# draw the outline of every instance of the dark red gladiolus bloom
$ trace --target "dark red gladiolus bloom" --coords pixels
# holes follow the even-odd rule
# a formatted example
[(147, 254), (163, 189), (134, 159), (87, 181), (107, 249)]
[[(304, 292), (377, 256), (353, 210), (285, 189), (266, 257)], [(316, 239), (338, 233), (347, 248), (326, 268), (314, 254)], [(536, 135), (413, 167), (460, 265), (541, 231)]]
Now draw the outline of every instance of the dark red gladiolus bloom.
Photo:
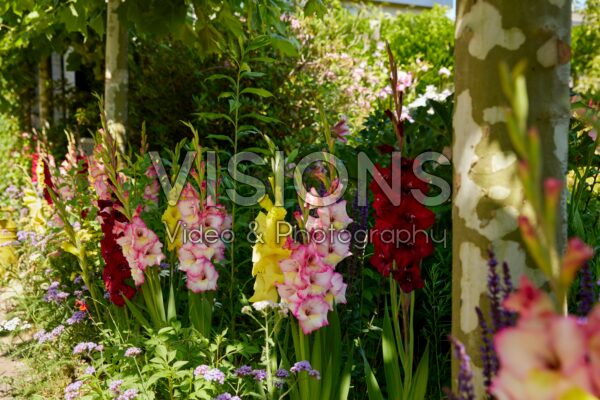
[[(391, 275), (399, 284), (402, 290), (408, 293), (415, 289), (422, 288), (424, 283), (421, 277), (420, 264), (422, 260), (433, 253), (433, 243), (426, 232), (433, 224), (435, 220), (435, 214), (415, 199), (412, 190), (419, 190), (425, 195), (429, 189), (429, 184), (416, 176), (413, 171), (414, 161), (402, 158), (400, 172), (400, 201), (399, 205), (394, 205), (375, 181), (371, 182), (370, 187), (374, 195), (373, 205), (376, 223), (371, 232), (371, 239), (374, 245), (374, 253), (370, 260), (374, 268), (385, 277)], [(376, 167), (390, 187), (392, 186), (392, 168)]]
[(43, 195), (48, 204), (52, 205), (53, 203), (52, 199), (49, 193), (48, 188), (55, 189), (52, 180), (50, 169), (48, 164), (48, 160), (43, 157), (40, 153), (33, 153), (32, 158), (31, 177), (34, 184), (38, 183), (37, 169), (40, 162), (43, 164), (44, 184)]
[(105, 262), (105, 267), (102, 275), (105, 286), (112, 302), (118, 306), (123, 306), (125, 303), (123, 296), (130, 300), (134, 296), (136, 292), (135, 288), (126, 283), (126, 280), (131, 278), (131, 271), (128, 263), (124, 256), (121, 248), (116, 241), (122, 234), (115, 234), (114, 229), (116, 223), (122, 223), (127, 222), (126, 217), (114, 207), (118, 204), (110, 200), (98, 200), (98, 206), (100, 210), (99, 215), (102, 221), (101, 228), (103, 233), (103, 237), (100, 243), (102, 256)]

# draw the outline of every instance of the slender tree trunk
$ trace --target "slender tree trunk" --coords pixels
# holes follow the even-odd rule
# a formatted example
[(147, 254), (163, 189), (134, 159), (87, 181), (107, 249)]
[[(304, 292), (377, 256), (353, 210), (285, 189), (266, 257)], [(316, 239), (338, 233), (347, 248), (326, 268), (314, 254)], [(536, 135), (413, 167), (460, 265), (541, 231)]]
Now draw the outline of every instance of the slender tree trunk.
[[(480, 338), (475, 306), (486, 309), (487, 271), (487, 250), (492, 245), (499, 260), (508, 262), (515, 278), (525, 272), (536, 281), (542, 283), (540, 272), (531, 268), (521, 242), (516, 219), (522, 204), (523, 194), (517, 175), (517, 158), (511, 147), (503, 115), (503, 106), (507, 104), (500, 85), (499, 65), (504, 62), (511, 68), (522, 59), (527, 61), (526, 75), (530, 106), (529, 123), (539, 129), (543, 148), (544, 175), (563, 179), (566, 171), (569, 112), (569, 76), (571, 5), (570, 0), (526, 0), (522, 1), (482, 0), (457, 0), (455, 59), (455, 96), (453, 157), (454, 162), (453, 237), (453, 335), (465, 344), (474, 364), (477, 399), (484, 398), (479, 344)], [(564, 244), (566, 233), (566, 209), (563, 195), (559, 243)], [(453, 369), (455, 379), (457, 364)]]
[(106, 51), (105, 56), (105, 88), (104, 105), (108, 128), (118, 144), (122, 152), (124, 148), (127, 122), (128, 94), (128, 34), (126, 26), (119, 21), (118, 10), (121, 0), (107, 0), (107, 11)]
[(51, 94), (52, 90), (51, 85), (49, 57), (44, 57), (40, 62), (38, 66), (38, 128), (44, 128), (49, 122), (51, 110)]

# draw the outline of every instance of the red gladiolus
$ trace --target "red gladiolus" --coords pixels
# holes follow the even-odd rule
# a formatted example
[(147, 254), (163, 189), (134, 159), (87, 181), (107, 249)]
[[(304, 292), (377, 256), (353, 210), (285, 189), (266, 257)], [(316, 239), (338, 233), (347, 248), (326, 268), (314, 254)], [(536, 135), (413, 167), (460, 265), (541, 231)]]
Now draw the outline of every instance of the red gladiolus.
[[(423, 281), (421, 277), (420, 264), (422, 259), (432, 254), (433, 250), (433, 244), (425, 231), (431, 227), (435, 220), (435, 214), (416, 200), (412, 193), (412, 189), (419, 190), (425, 194), (429, 188), (429, 184), (417, 178), (413, 171), (414, 160), (402, 159), (400, 177), (401, 181), (400, 205), (394, 206), (375, 180), (369, 185), (374, 195), (374, 206), (376, 223), (370, 234), (374, 247), (374, 253), (370, 261), (380, 274), (386, 277), (390, 275), (398, 282), (402, 290), (408, 293), (415, 289), (423, 287)], [(385, 168), (378, 166), (376, 167), (390, 187), (392, 186), (392, 171), (390, 167)]]
[(48, 188), (55, 190), (49, 166), (49, 157), (52, 157), (47, 155), (44, 158), (44, 155), (39, 153), (34, 153), (32, 156), (32, 168), (31, 166), (32, 181), (34, 184), (38, 184), (38, 177), (37, 172), (39, 163), (42, 163), (43, 171), (43, 196), (48, 204), (52, 205), (53, 203), (52, 199), (49, 193)]
[(115, 223), (123, 223), (127, 222), (126, 217), (113, 206), (117, 205), (111, 200), (98, 200), (98, 206), (100, 210), (99, 215), (102, 221), (101, 228), (103, 233), (103, 237), (100, 243), (102, 256), (105, 262), (105, 267), (102, 275), (105, 286), (112, 302), (118, 306), (123, 306), (125, 303), (123, 296), (130, 300), (135, 294), (137, 290), (125, 282), (131, 278), (131, 270), (121, 248), (116, 241), (123, 233), (115, 234), (114, 229)]

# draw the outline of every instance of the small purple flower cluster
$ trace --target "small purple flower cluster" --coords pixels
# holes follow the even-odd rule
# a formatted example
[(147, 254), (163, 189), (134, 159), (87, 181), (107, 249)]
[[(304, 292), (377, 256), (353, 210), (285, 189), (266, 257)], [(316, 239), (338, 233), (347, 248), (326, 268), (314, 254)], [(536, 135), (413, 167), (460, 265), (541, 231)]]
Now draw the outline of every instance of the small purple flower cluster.
[(28, 240), (30, 240), (32, 245), (36, 245), (40, 239), (36, 233), (32, 231), (17, 231), (16, 235), (19, 242), (24, 242)]
[(65, 328), (63, 325), (59, 325), (51, 331), (49, 332), (44, 331), (46, 330), (42, 330), (38, 332), (34, 335), (34, 339), (38, 341), (38, 344), (42, 344), (46, 342), (52, 342), (55, 340), (64, 332)]
[(275, 375), (279, 378), (286, 378), (290, 376), (290, 374), (288, 370), (284, 369), (278, 369)]
[(295, 363), (290, 369), (290, 372), (296, 374), (302, 371), (307, 371), (309, 376), (310, 376), (318, 380), (321, 378), (320, 373), (320, 372), (312, 368), (312, 367), (309, 361), (305, 360), (304, 361), (300, 361)]
[(194, 376), (198, 377), (199, 376), (203, 377), (205, 380), (217, 382), (224, 385), (225, 378), (225, 374), (220, 370), (216, 368), (211, 368), (206, 365), (199, 365), (194, 371)]
[(92, 366), (88, 366), (85, 370), (84, 374), (85, 373), (87, 375), (92, 375), (96, 373), (96, 369)]
[(86, 352), (100, 351), (100, 352), (104, 350), (104, 349), (103, 345), (100, 345), (93, 342), (79, 342), (73, 349), (73, 354), (80, 354)]
[(114, 393), (118, 395), (121, 391), (121, 389), (120, 389), (123, 382), (122, 380), (118, 379), (119, 380), (114, 380), (109, 383), (109, 390)]
[(241, 377), (248, 376), (252, 374), (253, 368), (247, 365), (243, 365), (235, 370), (234, 373), (237, 377)]
[(114, 400), (132, 400), (137, 398), (138, 394), (138, 390), (133, 388), (128, 389), (123, 392), (121, 387), (123, 383), (123, 381), (119, 379), (109, 382), (109, 390), (114, 394)]
[(44, 296), (44, 301), (49, 302), (61, 303), (62, 302), (69, 297), (69, 293), (59, 290), (60, 282), (55, 281), (50, 284), (47, 290), (47, 292)]
[(134, 358), (138, 356), (142, 353), (142, 350), (140, 348), (136, 347), (131, 347), (125, 350), (125, 357), (129, 357)]
[(214, 400), (241, 400), (241, 398), (239, 396), (235, 395), (230, 395), (232, 394), (225, 392), (227, 393), (223, 393), (214, 398)]
[(21, 191), (15, 186), (11, 184), (5, 190), (5, 195), (6, 193), (10, 199), (21, 197), (23, 194), (23, 192)]
[(266, 370), (262, 369), (254, 369), (247, 365), (243, 365), (235, 370), (234, 373), (235, 376), (240, 377), (253, 376), (255, 380), (260, 382), (265, 380), (267, 376)]
[(85, 320), (87, 313), (84, 311), (75, 311), (71, 317), (66, 320), (66, 324), (69, 325), (74, 325), (79, 323)]
[(72, 400), (77, 398), (80, 397), (80, 390), (83, 385), (83, 381), (75, 381), (67, 386), (64, 390), (64, 396), (65, 400)]
[(132, 400), (137, 398), (138, 394), (138, 390), (133, 388), (129, 388), (131, 389), (128, 389), (117, 397), (116, 400)]

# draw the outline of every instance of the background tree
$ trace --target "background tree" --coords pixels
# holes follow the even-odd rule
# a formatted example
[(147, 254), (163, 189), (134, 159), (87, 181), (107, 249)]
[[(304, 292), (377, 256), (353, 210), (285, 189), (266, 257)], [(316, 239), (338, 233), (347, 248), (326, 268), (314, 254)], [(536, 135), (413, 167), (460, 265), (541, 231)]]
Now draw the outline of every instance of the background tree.
[[(483, 398), (479, 352), (478, 322), (475, 307), (486, 308), (485, 299), (487, 280), (487, 251), (492, 246), (499, 260), (508, 262), (517, 277), (524, 271), (540, 283), (540, 272), (527, 267), (527, 256), (520, 239), (517, 217), (522, 210), (522, 188), (517, 182), (517, 158), (511, 146), (504, 120), (504, 107), (507, 103), (499, 80), (499, 65), (504, 62), (511, 68), (521, 61), (526, 61), (525, 74), (529, 96), (529, 126), (535, 126), (539, 132), (544, 160), (542, 176), (563, 179), (566, 171), (567, 140), (569, 121), (569, 95), (571, 2), (567, 0), (539, 0), (516, 3), (496, 0), (480, 1), (462, 0), (457, 2), (455, 57), (455, 95), (453, 156), (454, 160), (453, 243), (453, 335), (464, 343), (473, 360), (478, 392), (476, 398)], [(565, 212), (561, 212), (562, 229), (558, 232), (559, 242), (564, 244), (566, 235)], [(561, 209), (566, 211), (564, 195)]]

